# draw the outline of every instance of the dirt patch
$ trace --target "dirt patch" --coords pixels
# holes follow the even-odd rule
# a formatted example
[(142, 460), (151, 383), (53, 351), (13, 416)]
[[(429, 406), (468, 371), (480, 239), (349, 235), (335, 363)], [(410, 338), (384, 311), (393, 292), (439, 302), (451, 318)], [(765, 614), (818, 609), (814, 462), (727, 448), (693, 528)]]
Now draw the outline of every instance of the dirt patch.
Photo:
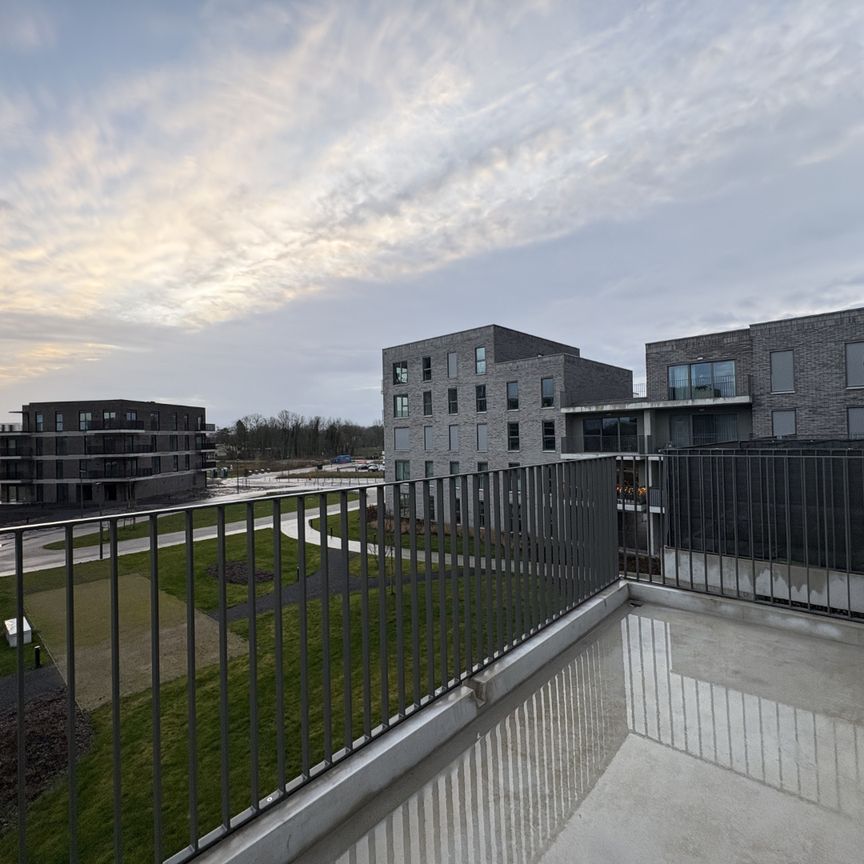
[[(225, 565), (226, 582), (233, 584), (248, 584), (248, 577), (249, 569), (247, 563), (242, 561), (227, 561)], [(273, 572), (265, 570), (255, 570), (254, 582), (259, 583), (273, 582), (274, 576)], [(207, 568), (207, 575), (215, 579), (218, 579), (218, 569), (216, 564)]]
[[(66, 727), (66, 689), (52, 694), (34, 698), (25, 703), (25, 792), (27, 801), (32, 802), (67, 770), (68, 758)], [(17, 719), (15, 710), (3, 709), (0, 713), (0, 834), (16, 822), (17, 815)], [(92, 743), (93, 731), (89, 716), (78, 707), (76, 711), (76, 741), (78, 756), (86, 753)]]

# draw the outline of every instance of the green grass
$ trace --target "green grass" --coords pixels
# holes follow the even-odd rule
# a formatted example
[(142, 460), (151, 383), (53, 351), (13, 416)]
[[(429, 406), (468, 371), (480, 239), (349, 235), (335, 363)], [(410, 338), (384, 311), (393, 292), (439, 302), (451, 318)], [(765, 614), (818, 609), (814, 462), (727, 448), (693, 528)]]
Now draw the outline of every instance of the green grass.
[[(145, 516), (138, 522), (117, 528), (118, 541), (144, 538), (149, 536), (149, 521)], [(158, 520), (158, 534), (165, 534), (185, 531), (186, 519), (184, 512), (161, 516)], [(193, 511), (193, 527), (197, 529), (215, 526), (217, 521), (217, 510), (216, 505), (199, 510)], [(224, 505), (226, 523), (245, 521), (247, 517), (247, 505), (244, 501)], [(99, 531), (92, 531), (73, 537), (73, 547), (78, 548), (99, 545)], [(266, 498), (255, 501), (254, 509), (255, 519), (273, 516), (273, 499)], [(282, 514), (295, 512), (297, 508), (297, 498), (290, 498), (281, 500), (281, 510)], [(65, 550), (65, 540), (60, 540), (46, 544), (45, 549), (54, 550)], [(318, 508), (319, 500), (317, 495), (306, 496), (307, 509)], [(328, 493), (328, 504), (334, 504), (339, 502), (338, 493)], [(103, 540), (107, 547), (108, 531), (107, 525), (103, 531)], [(350, 498), (356, 498), (355, 492)]]
[[(499, 596), (504, 611), (498, 624), (513, 623), (520, 588), (495, 576), (470, 573), (468, 580), (447, 578), (442, 583), (418, 584), (416, 603), (411, 585), (369, 592), (367, 607), (371, 726), (399, 709), (397, 634), (403, 632), (405, 700), (409, 704), (455, 674), (463, 665), (469, 641), (475, 658), (486, 652), (498, 629), (492, 615), (480, 616), (480, 632), (464, 627), (466, 607), (493, 609)], [(125, 861), (153, 861), (152, 742), (151, 700), (147, 691), (121, 699), (122, 828)], [(344, 744), (343, 671), (343, 597), (336, 596), (328, 603), (330, 685), (324, 687), (324, 606), (319, 600), (308, 603), (309, 761), (312, 766), (325, 757), (324, 699), (328, 693), (333, 707), (329, 730), (334, 751)], [(163, 858), (185, 846), (189, 840), (187, 768), (190, 742), (187, 713), (187, 682), (183, 677), (160, 687)], [(112, 745), (110, 705), (92, 713), (95, 735), (92, 748), (78, 763), (79, 848), (88, 862), (112, 862)], [(220, 737), (218, 668), (198, 669), (196, 684), (199, 833), (214, 829), (220, 822)], [(259, 795), (277, 788), (275, 618), (271, 613), (258, 616), (256, 662)], [(245, 654), (228, 662), (228, 753), (231, 815), (243, 810), (250, 802), (250, 658)], [(283, 611), (283, 673), (286, 777), (290, 779), (301, 773), (300, 650), (300, 610), (292, 605)], [(66, 823), (68, 803), (66, 783), (60, 782), (29, 806), (27, 825), (30, 859), (48, 864), (68, 860)], [(349, 738), (363, 733), (363, 603), (356, 593), (348, 602), (351, 706)], [(15, 860), (14, 830), (0, 838), (0, 862)], [(248, 640), (249, 622), (244, 620), (230, 628)], [(441, 662), (441, 634), (447, 647), (446, 671)], [(386, 635), (387, 653), (381, 654), (382, 629)], [(390, 711), (384, 713), (382, 694), (387, 693)], [(523, 580), (521, 595), (526, 604), (528, 584)], [(387, 687), (382, 684), (382, 662), (387, 671)], [(384, 597), (387, 612), (382, 617), (379, 602)], [(463, 657), (459, 668), (454, 660), (457, 649)], [(412, 621), (417, 617), (416, 652)], [(430, 656), (435, 666), (429, 677)]]

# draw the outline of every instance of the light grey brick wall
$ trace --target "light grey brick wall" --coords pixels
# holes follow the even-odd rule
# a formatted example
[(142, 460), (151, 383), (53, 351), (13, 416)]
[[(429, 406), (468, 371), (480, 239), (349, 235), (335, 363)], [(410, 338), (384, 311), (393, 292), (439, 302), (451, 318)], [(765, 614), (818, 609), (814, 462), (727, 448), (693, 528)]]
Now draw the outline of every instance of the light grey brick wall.
[[(797, 437), (814, 438), (844, 438), (848, 436), (847, 407), (864, 407), (864, 389), (849, 389), (846, 385), (846, 344), (850, 342), (864, 342), (864, 308), (846, 311), (752, 325), (750, 329), (753, 347), (753, 432), (756, 437), (772, 436), (772, 411), (777, 410), (796, 410)], [(794, 393), (771, 394), (771, 351), (793, 350)]]
[(736, 382), (739, 394), (746, 392), (748, 377), (752, 371), (752, 351), (750, 331), (745, 329), (690, 337), (646, 344), (646, 365), (647, 397), (652, 400), (668, 399), (668, 366), (705, 361), (735, 360), (736, 365)]

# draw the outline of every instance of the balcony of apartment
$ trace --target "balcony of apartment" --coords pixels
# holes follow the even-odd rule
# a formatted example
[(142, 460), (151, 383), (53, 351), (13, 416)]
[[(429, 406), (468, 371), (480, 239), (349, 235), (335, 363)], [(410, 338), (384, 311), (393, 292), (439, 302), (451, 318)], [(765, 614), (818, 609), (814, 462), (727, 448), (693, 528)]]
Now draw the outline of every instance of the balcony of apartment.
[[(677, 502), (699, 492), (703, 515), (690, 517), (687, 533), (672, 527), (682, 510), (661, 519), (659, 554), (622, 534), (618, 459), (605, 457), (325, 492), (165, 509), (14, 528), (0, 550), (0, 575), (9, 575), (1, 609), (22, 634), (25, 615), (54, 665), (35, 675), (30, 645), (0, 655), (6, 682), (7, 787), (0, 850), (3, 859), (245, 862), (464, 861), (639, 861), (857, 862), (864, 839), (864, 553), (854, 532), (864, 501), (843, 492), (864, 486), (854, 462), (803, 478), (812, 493), (832, 476), (831, 549), (851, 549), (826, 606), (819, 570), (840, 561), (805, 557), (808, 578), (741, 556), (720, 581), (697, 565), (706, 531), (727, 521), (730, 538), (744, 523), (797, 524), (783, 487), (766, 500), (764, 484), (734, 485), (740, 512), (711, 514), (721, 488), (699, 486), (717, 466), (664, 477), (664, 488)], [(668, 550), (691, 545), (689, 577)], [(821, 509), (806, 515), (823, 530)]]
[(29, 442), (29, 437), (26, 443), (20, 443), (14, 439), (0, 439), (0, 459), (19, 459), (32, 457), (33, 453), (33, 449)]
[(10, 460), (0, 461), (0, 482), (8, 483), (13, 482), (29, 482), (33, 480), (35, 476), (35, 471), (31, 460)]
[(66, 430), (66, 434), (73, 434), (77, 432), (92, 432), (115, 431), (135, 432), (150, 431), (152, 427), (144, 421), (140, 420), (130, 420), (119, 418), (96, 418), (89, 420), (81, 420), (76, 428)]

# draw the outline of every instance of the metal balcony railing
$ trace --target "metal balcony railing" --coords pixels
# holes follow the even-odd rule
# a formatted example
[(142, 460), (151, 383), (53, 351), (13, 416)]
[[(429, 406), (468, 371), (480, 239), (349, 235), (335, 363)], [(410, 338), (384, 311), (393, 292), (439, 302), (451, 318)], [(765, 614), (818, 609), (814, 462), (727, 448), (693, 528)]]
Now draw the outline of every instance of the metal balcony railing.
[(79, 420), (76, 427), (66, 430), (67, 432), (106, 431), (140, 431), (148, 428), (144, 421), (140, 420), (128, 420), (121, 418), (94, 418), (90, 420)]
[(654, 436), (636, 435), (596, 435), (584, 434), (581, 441), (575, 437), (562, 437), (561, 442), (561, 453), (635, 453), (644, 454), (655, 453), (659, 450)]
[(14, 447), (3, 446), (3, 439), (0, 439), (0, 458), (30, 458), (33, 454), (33, 449), (30, 445), (25, 445)]
[[(60, 725), (50, 730), (30, 676), (32, 645), (16, 649), (17, 804), (6, 840), (17, 838), (18, 860), (186, 861), (215, 843), (429, 704), (617, 579), (615, 460), (598, 459), (359, 487), (309, 496), (299, 493), (257, 500), (89, 518), (11, 529), (7, 536), (10, 591), (0, 596), (4, 618), (13, 617), (21, 634), (26, 612), (66, 684), (50, 698)], [(65, 741), (44, 785), (34, 790), (30, 769), (44, 735)], [(60, 540), (55, 568), (44, 572), (46, 550), (23, 541), (41, 530)], [(77, 563), (88, 543), (103, 550), (106, 560)]]
[(674, 401), (727, 398), (751, 395), (750, 383), (751, 375), (733, 375), (731, 376), (719, 376), (707, 381), (693, 382), (669, 383), (666, 398)]

